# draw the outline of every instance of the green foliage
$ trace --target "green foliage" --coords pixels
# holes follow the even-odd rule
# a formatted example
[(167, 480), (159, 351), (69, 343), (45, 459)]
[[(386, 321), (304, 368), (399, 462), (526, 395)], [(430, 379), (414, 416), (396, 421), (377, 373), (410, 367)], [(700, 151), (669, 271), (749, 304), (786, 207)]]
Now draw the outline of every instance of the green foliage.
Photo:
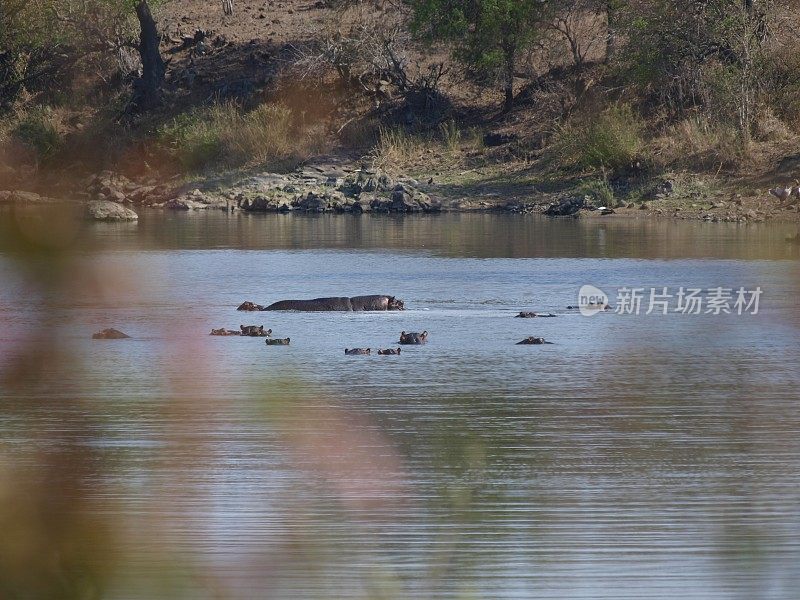
[(194, 171), (212, 163), (220, 158), (222, 154), (222, 145), (216, 128), (201, 111), (179, 114), (172, 122), (162, 128), (158, 133), (158, 137), (161, 143), (167, 147), (183, 168)]
[(604, 169), (619, 170), (627, 168), (639, 158), (644, 145), (643, 138), (644, 125), (641, 119), (630, 106), (625, 104), (615, 106), (598, 115), (585, 115), (568, 123), (558, 131), (548, 153), (549, 161), (561, 167), (575, 167), (583, 169)]
[(539, 38), (550, 14), (550, 4), (539, 0), (409, 0), (413, 10), (413, 28), (416, 33), (431, 40), (443, 40), (453, 45), (455, 57), (464, 63), (475, 78), (484, 81), (502, 80), (506, 95), (506, 108), (510, 108), (513, 97), (513, 84), (514, 72), (519, 53), (528, 48)]
[(756, 94), (761, 85), (766, 44), (775, 16), (773, 1), (744, 2), (740, 0), (708, 0), (691, 3), (690, 9), (683, 3), (666, 0), (640, 0), (629, 4), (620, 24), (628, 41), (622, 62), (629, 76), (652, 101), (675, 113), (701, 108), (713, 119), (734, 122), (742, 133), (743, 138), (747, 138), (756, 114), (755, 105)]
[(192, 171), (204, 168), (219, 162), (231, 166), (266, 163), (272, 161), (290, 160), (318, 141), (294, 126), (292, 111), (282, 104), (264, 104), (249, 112), (243, 112), (234, 103), (226, 103), (180, 115), (159, 131), (158, 136), (161, 142), (184, 168)]
[(63, 146), (63, 139), (54, 122), (54, 118), (51, 111), (45, 107), (28, 113), (12, 130), (12, 137), (25, 147), (33, 151), (39, 161), (46, 162), (54, 157)]

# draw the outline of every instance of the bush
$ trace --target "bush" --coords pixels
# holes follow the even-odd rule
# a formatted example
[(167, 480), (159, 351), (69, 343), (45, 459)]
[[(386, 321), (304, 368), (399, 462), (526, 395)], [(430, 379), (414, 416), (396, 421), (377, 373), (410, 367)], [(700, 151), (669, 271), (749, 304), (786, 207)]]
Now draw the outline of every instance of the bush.
[(226, 103), (179, 116), (159, 131), (159, 138), (184, 168), (192, 171), (218, 163), (230, 166), (300, 160), (312, 144), (320, 145), (320, 141), (313, 139), (299, 127), (294, 126), (293, 112), (287, 107), (279, 104), (264, 104), (249, 112), (242, 112), (238, 106), (232, 103)]
[(64, 140), (56, 125), (56, 119), (52, 111), (47, 108), (40, 108), (29, 113), (22, 118), (12, 130), (13, 139), (32, 151), (39, 162), (46, 162), (54, 157), (63, 146)]
[(556, 134), (547, 156), (549, 162), (556, 163), (560, 166), (588, 169), (601, 169), (620, 170), (630, 167), (640, 156), (643, 146), (643, 122), (629, 105), (617, 105), (596, 116), (587, 115), (576, 119), (561, 128)]

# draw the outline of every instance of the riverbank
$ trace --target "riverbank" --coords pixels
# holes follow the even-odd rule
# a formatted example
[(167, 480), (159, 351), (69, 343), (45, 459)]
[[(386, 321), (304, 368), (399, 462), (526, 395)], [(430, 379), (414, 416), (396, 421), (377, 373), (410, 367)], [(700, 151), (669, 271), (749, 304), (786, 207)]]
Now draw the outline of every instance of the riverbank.
[[(133, 210), (144, 208), (190, 211), (205, 210), (241, 211), (251, 213), (284, 212), (354, 214), (366, 213), (425, 214), (444, 212), (496, 212), (518, 214), (540, 213), (558, 217), (684, 219), (724, 222), (800, 222), (800, 203), (782, 203), (766, 191), (693, 174), (679, 173), (657, 176), (635, 172), (611, 180), (555, 174), (514, 161), (484, 161), (480, 167), (460, 170), (442, 157), (432, 156), (427, 168), (416, 168), (412, 174), (396, 176), (366, 161), (340, 156), (324, 156), (311, 159), (288, 173), (243, 169), (194, 177), (177, 176), (164, 180), (154, 177), (132, 178), (107, 170), (80, 181), (50, 189), (0, 191), (0, 204), (37, 204), (57, 199), (85, 203), (112, 202)], [(114, 214), (101, 213), (97, 218), (114, 220)]]

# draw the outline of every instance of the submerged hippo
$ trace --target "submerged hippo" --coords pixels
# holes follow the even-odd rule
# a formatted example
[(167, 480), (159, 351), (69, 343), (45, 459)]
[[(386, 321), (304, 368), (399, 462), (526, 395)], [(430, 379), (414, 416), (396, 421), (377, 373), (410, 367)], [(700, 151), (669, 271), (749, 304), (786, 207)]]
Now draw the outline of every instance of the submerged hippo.
[(404, 330), (403, 332), (401, 332), (399, 343), (405, 345), (418, 345), (425, 344), (427, 340), (428, 336), (428, 332), (424, 331), (421, 333), (412, 332), (407, 334)]
[(115, 339), (127, 339), (131, 337), (126, 334), (113, 328), (108, 328), (92, 335), (92, 339), (108, 340)]
[(396, 348), (398, 349), (379, 349), (378, 351), (378, 355), (400, 355), (401, 353), (401, 348)]
[(552, 342), (547, 342), (544, 338), (531, 336), (517, 343), (516, 345), (537, 345), (552, 344)]
[(232, 330), (228, 330), (224, 328), (218, 329), (212, 329), (210, 336), (241, 336), (241, 331)]
[(347, 349), (346, 347), (345, 352), (346, 355), (371, 355), (371, 349), (369, 348), (364, 349), (362, 348)]
[(554, 318), (557, 316), (552, 313), (540, 313), (529, 311), (521, 311), (515, 318)]
[(270, 346), (277, 345), (290, 345), (290, 338), (281, 339), (279, 338), (277, 339), (266, 339), (265, 341), (266, 345)]
[(404, 310), (404, 304), (402, 300), (397, 299), (393, 296), (381, 295), (372, 295), (373, 296), (341, 297), (320, 298), (309, 300), (283, 300), (266, 307), (264, 310), (271, 311), (304, 311), (308, 312), (319, 311), (342, 311), (346, 312), (357, 311), (397, 311)]
[(239, 311), (245, 311), (252, 312), (261, 311), (265, 310), (263, 306), (249, 301), (245, 301), (236, 309)]
[(272, 333), (271, 329), (265, 331), (263, 326), (248, 326), (240, 325), (241, 335), (251, 337), (270, 337)]

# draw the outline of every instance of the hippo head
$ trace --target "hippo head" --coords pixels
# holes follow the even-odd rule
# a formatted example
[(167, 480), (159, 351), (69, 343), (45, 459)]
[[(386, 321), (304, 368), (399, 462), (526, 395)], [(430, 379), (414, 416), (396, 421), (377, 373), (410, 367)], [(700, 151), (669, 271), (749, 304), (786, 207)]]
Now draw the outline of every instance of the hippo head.
[(396, 297), (390, 296), (388, 299), (388, 310), (392, 311), (393, 310), (400, 311), (404, 310), (404, 302)]

